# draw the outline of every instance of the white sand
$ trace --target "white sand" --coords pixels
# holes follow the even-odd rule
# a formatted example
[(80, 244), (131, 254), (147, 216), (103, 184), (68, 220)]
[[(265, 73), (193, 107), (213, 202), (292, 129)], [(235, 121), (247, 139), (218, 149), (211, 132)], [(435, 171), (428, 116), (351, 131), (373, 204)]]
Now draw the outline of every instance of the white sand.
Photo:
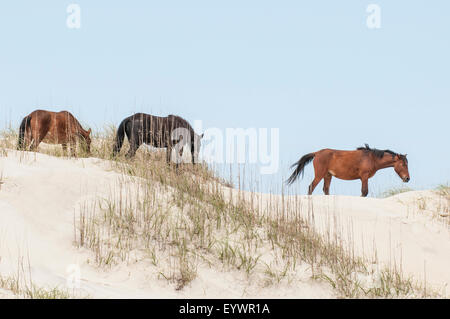
[[(81, 271), (81, 289), (76, 291), (81, 295), (103, 298), (327, 298), (334, 298), (335, 294), (328, 285), (310, 280), (306, 274), (296, 281), (263, 288), (261, 283), (249, 282), (242, 272), (222, 271), (202, 265), (197, 270), (197, 278), (180, 291), (163, 279), (157, 279), (154, 268), (149, 263), (141, 262), (129, 265), (122, 264), (109, 270), (99, 269), (86, 261), (94, 258), (90, 250), (74, 247), (74, 215), (82, 203), (99, 196), (107, 197), (121, 175), (105, 169), (106, 165), (98, 159), (61, 159), (39, 154), (8, 151), (8, 157), (0, 157), (0, 219), (0, 275), (5, 276), (14, 274), (17, 270), (18, 261), (24, 257), (24, 264), (30, 265), (32, 280), (38, 285), (60, 286), (65, 289), (70, 265), (77, 264)], [(449, 224), (432, 214), (418, 208), (417, 199), (424, 196), (436, 197), (430, 192), (413, 192), (386, 199), (379, 199), (342, 196), (313, 196), (311, 202), (308, 196), (297, 197), (306, 208), (312, 203), (314, 207), (314, 223), (325, 233), (333, 224), (344, 241), (351, 242), (357, 254), (373, 255), (376, 248), (379, 261), (386, 264), (401, 263), (403, 271), (420, 279), (426, 278), (429, 283), (447, 293), (445, 286), (450, 282), (450, 235)], [(9, 298), (11, 293), (0, 289), (0, 298)], [(268, 201), (267, 195), (261, 195), (261, 202)], [(303, 209), (306, 215), (309, 209)]]
[[(0, 274), (5, 277), (16, 274), (18, 261), (23, 259), (25, 267), (31, 266), (31, 276), (34, 283), (39, 286), (66, 288), (71, 265), (75, 264), (79, 266), (81, 271), (81, 289), (74, 291), (80, 296), (88, 295), (95, 298), (240, 298), (244, 297), (261, 298), (333, 298), (336, 294), (325, 284), (312, 281), (306, 272), (303, 280), (278, 287), (261, 288), (261, 283), (248, 282), (242, 272), (234, 271), (225, 272), (205, 266), (198, 267), (196, 279), (178, 292), (175, 284), (170, 284), (164, 279), (157, 279), (157, 269), (148, 262), (141, 262), (129, 265), (120, 265), (109, 270), (100, 269), (92, 265), (93, 254), (90, 250), (74, 247), (74, 215), (82, 203), (97, 197), (108, 197), (122, 175), (103, 169), (106, 165), (98, 159), (64, 159), (47, 156), (43, 154), (23, 153), (9, 151), (7, 157), (0, 157), (0, 175), (3, 181), (0, 190)], [(0, 291), (0, 298), (11, 296)], [(29, 273), (27, 268), (24, 273)]]
[[(394, 267), (401, 270), (404, 275), (412, 277), (416, 282), (420, 281), (424, 282), (442, 295), (448, 297), (450, 292), (450, 222), (449, 218), (450, 204), (449, 200), (439, 195), (434, 191), (413, 191), (382, 199), (335, 195), (326, 196), (322, 195), (285, 196), (285, 210), (284, 215), (288, 220), (296, 212), (300, 212), (301, 216), (315, 225), (317, 230), (322, 234), (334, 238), (343, 243), (346, 248), (359, 256), (363, 256), (374, 262), (373, 269), (377, 271), (385, 267)], [(248, 200), (253, 199), (263, 210), (276, 201), (281, 201), (281, 196), (245, 192), (245, 196)], [(281, 214), (268, 209), (268, 213), (276, 216)], [(233, 189), (233, 197), (237, 196), (238, 192)]]

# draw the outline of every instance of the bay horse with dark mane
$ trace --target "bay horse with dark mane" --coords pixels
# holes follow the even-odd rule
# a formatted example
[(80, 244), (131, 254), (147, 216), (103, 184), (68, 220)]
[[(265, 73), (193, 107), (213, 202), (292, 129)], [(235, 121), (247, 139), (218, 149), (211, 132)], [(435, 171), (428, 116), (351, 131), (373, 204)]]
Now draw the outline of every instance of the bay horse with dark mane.
[(145, 144), (158, 148), (167, 148), (166, 157), (168, 164), (171, 160), (172, 149), (175, 148), (177, 152), (177, 167), (181, 158), (184, 146), (189, 144), (191, 152), (193, 165), (198, 162), (198, 155), (200, 147), (200, 141), (203, 135), (197, 135), (189, 123), (179, 116), (171, 115), (164, 117), (155, 116), (143, 113), (137, 113), (124, 119), (121, 123), (117, 131), (116, 142), (113, 149), (113, 156), (116, 156), (120, 151), (122, 147), (125, 135), (127, 136), (130, 146), (129, 150), (126, 156), (130, 158), (134, 156), (140, 145)]
[(17, 150), (26, 150), (30, 149), (36, 151), (41, 142), (52, 144), (62, 144), (63, 151), (66, 152), (68, 144), (70, 147), (71, 155), (75, 156), (75, 150), (77, 139), (85, 143), (87, 153), (90, 154), (91, 137), (90, 139), (91, 129), (85, 131), (76, 118), (69, 111), (53, 112), (42, 110), (36, 110), (24, 118), (21, 123), (19, 131), (19, 136)]
[(362, 183), (362, 197), (368, 196), (368, 179), (374, 176), (377, 171), (384, 168), (393, 167), (398, 176), (405, 182), (409, 182), (410, 178), (408, 167), (408, 161), (405, 155), (398, 154), (390, 150), (385, 150), (371, 149), (366, 143), (364, 147), (360, 147), (353, 151), (349, 151), (328, 149), (324, 149), (317, 152), (308, 154), (304, 156), (297, 162), (292, 165), (291, 168), (297, 167), (287, 181), (290, 186), (298, 177), (301, 173), (303, 175), (304, 169), (307, 164), (314, 160), (315, 177), (309, 188), (308, 195), (312, 194), (316, 186), (324, 179), (324, 185), (323, 190), (325, 195), (329, 195), (329, 189), (332, 177), (334, 177), (345, 180), (353, 180), (360, 179)]

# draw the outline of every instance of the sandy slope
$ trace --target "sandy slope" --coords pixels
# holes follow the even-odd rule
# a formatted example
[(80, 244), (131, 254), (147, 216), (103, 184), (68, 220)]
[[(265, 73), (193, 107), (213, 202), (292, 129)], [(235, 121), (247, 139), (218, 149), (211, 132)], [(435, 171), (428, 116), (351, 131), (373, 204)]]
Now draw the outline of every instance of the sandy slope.
[[(107, 170), (104, 162), (96, 159), (61, 159), (39, 154), (8, 151), (8, 157), (0, 157), (0, 208), (0, 274), (7, 275), (16, 272), (18, 260), (24, 256), (26, 264), (30, 263), (32, 279), (38, 285), (59, 285), (65, 288), (69, 265), (74, 264), (81, 266), (82, 288), (80, 292), (94, 297), (143, 298), (238, 298), (242, 297), (265, 298), (333, 298), (336, 294), (326, 285), (304, 279), (294, 283), (262, 288), (260, 284), (248, 282), (242, 272), (223, 272), (207, 267), (199, 267), (197, 278), (180, 292), (164, 280), (157, 279), (151, 266), (142, 262), (127, 266), (120, 265), (110, 270), (100, 270), (86, 262), (93, 255), (89, 250), (74, 248), (74, 214), (86, 200), (100, 196), (108, 196), (120, 177), (117, 173)], [(400, 263), (405, 272), (421, 279), (425, 276), (428, 281), (446, 293), (445, 287), (450, 281), (450, 232), (448, 223), (419, 208), (418, 199), (425, 196), (437, 197), (430, 192), (413, 192), (386, 199), (363, 198), (343, 196), (298, 196), (288, 198), (304, 207), (304, 216), (309, 218), (325, 233), (330, 230), (352, 246), (357, 253), (373, 256), (375, 251), (380, 262), (387, 264)], [(258, 195), (261, 205), (266, 206), (270, 198), (266, 195)], [(9, 296), (7, 292), (0, 290), (0, 298)], [(279, 200), (278, 196), (271, 196), (270, 201)]]
[(356, 251), (360, 255), (373, 256), (383, 264), (391, 266), (395, 265), (405, 273), (419, 279), (424, 279), (435, 287), (445, 291), (450, 282), (450, 227), (445, 222), (425, 213), (418, 208), (417, 199), (423, 195), (420, 191), (415, 194), (399, 195), (385, 199), (351, 197), (341, 196), (317, 196), (313, 197), (314, 213), (314, 220), (319, 229), (324, 233), (330, 229), (329, 225), (333, 225), (340, 238)]
[[(102, 270), (90, 265), (87, 260), (93, 260), (92, 251), (77, 248), (73, 245), (74, 237), (74, 215), (83, 203), (97, 197), (108, 197), (114, 186), (122, 176), (112, 171), (107, 171), (105, 163), (97, 159), (61, 159), (39, 154), (9, 151), (7, 157), (0, 157), (0, 173), (3, 183), (0, 189), (0, 274), (4, 276), (14, 274), (17, 270), (18, 261), (24, 258), (25, 267), (31, 265), (31, 276), (34, 283), (40, 286), (53, 286), (66, 287), (67, 279), (71, 274), (70, 265), (79, 265), (81, 272), (81, 290), (77, 290), (78, 295), (103, 298), (238, 298), (246, 297), (263, 298), (331, 298), (336, 296), (327, 284), (321, 284), (311, 281), (305, 270), (305, 280), (277, 287), (262, 288), (260, 283), (248, 282), (242, 272), (224, 272), (207, 267), (198, 267), (198, 277), (181, 291), (176, 291), (175, 286), (162, 279), (158, 279), (157, 272), (149, 263), (141, 262), (129, 265), (120, 265), (110, 270)], [(4, 291), (0, 291), (0, 298), (10, 296)], [(30, 273), (27, 268), (24, 273)]]
[[(450, 203), (448, 199), (438, 195), (435, 191), (413, 191), (382, 199), (337, 195), (285, 196), (285, 210), (284, 214), (288, 220), (296, 211), (314, 225), (325, 236), (329, 236), (343, 242), (345, 247), (360, 256), (364, 256), (373, 262), (374, 270), (380, 270), (382, 265), (399, 269), (406, 275), (418, 280), (425, 282), (443, 295), (448, 297), (450, 293), (450, 225), (449, 215)], [(280, 213), (266, 208), (276, 201), (280, 201), (280, 196), (248, 193), (245, 195), (249, 201), (252, 197), (262, 209), (275, 216)], [(238, 196), (235, 190), (233, 196)]]

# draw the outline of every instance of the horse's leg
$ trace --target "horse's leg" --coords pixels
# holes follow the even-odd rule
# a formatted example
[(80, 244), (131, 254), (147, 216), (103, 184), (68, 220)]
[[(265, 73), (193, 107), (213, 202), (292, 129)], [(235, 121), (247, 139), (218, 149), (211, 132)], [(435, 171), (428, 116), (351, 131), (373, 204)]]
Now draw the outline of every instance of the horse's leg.
[(130, 140), (130, 146), (129, 150), (126, 155), (127, 158), (131, 158), (134, 157), (137, 151), (140, 146), (140, 145), (134, 138), (131, 142)]
[(325, 176), (327, 174), (327, 170), (324, 167), (318, 160), (317, 157), (313, 162), (315, 174), (315, 177), (312, 183), (310, 184), (308, 192), (308, 195), (312, 195), (313, 192), (315, 188)]
[(24, 140), (23, 149), (24, 151), (28, 151), (29, 150), (31, 146), (32, 138), (31, 128), (27, 130), (25, 130), (24, 136)]
[(184, 144), (182, 147), (181, 145), (178, 152), (179, 154), (179, 159), (181, 163), (184, 149)]
[(178, 152), (179, 157), (178, 158), (176, 162), (176, 171), (178, 172), (179, 165), (182, 161), (183, 152), (184, 148), (184, 146), (180, 146)]
[(193, 144), (191, 146), (191, 151), (192, 163), (194, 166), (199, 162), (198, 157), (198, 151), (196, 154), (196, 150)]
[(45, 131), (39, 128), (38, 125), (32, 125), (31, 135), (31, 139), (30, 150), (33, 152), (37, 152), (38, 147), (40, 143), (43, 138), (47, 133), (47, 131)]
[(77, 157), (76, 152), (76, 143), (71, 142), (70, 145), (70, 153), (72, 157)]
[(70, 152), (72, 157), (76, 157), (76, 139), (75, 137), (71, 137), (69, 142), (70, 148)]
[(32, 138), (32, 142), (31, 143), (30, 148), (32, 152), (37, 152), (39, 144), (41, 143), (41, 136), (38, 135), (40, 134), (33, 134)]
[(324, 178), (324, 185), (323, 190), (325, 195), (329, 195), (329, 191), (330, 185), (332, 179), (332, 175), (329, 173), (328, 172)]
[(166, 152), (166, 161), (169, 166), (171, 162), (172, 147), (171, 144), (168, 144)]
[(323, 177), (317, 178), (316, 176), (313, 181), (310, 185), (308, 191), (308, 195), (312, 195), (313, 192), (316, 186), (319, 184)]
[(133, 134), (133, 132), (131, 132), (131, 136), (129, 138), (129, 149), (126, 155), (127, 158), (131, 158), (134, 157), (137, 150), (139, 146), (137, 145), (137, 141)]
[(32, 139), (32, 141), (30, 145), (30, 151), (33, 152), (37, 152), (38, 145), (35, 140), (36, 139)]
[(183, 162), (183, 157), (184, 145), (180, 145), (182, 146), (179, 146), (178, 152), (178, 156), (179, 156), (176, 163), (178, 169), (179, 164)]
[(62, 143), (63, 155), (64, 156), (66, 156), (67, 152), (67, 143)]
[(130, 146), (129, 150), (126, 155), (127, 158), (131, 158), (134, 157), (141, 144), (143, 143), (143, 138), (139, 136), (139, 131), (137, 127), (133, 127), (131, 130), (129, 137), (127, 134)]
[(363, 197), (367, 197), (368, 193), (368, 177), (363, 177), (361, 178), (362, 186), (362, 194), (361, 196)]
[(32, 134), (30, 138), (29, 145), (29, 150), (32, 152), (36, 152), (37, 148), (35, 137), (35, 134)]

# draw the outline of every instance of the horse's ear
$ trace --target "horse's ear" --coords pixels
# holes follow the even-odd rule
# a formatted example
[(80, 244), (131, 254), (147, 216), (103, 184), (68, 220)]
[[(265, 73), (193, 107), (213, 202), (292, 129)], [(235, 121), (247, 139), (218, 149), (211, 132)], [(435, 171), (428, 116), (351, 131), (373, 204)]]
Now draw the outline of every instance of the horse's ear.
[(90, 135), (92, 131), (91, 128), (89, 128), (88, 133)]
[(200, 137), (201, 138), (205, 137), (204, 136), (204, 133), (202, 133)]

